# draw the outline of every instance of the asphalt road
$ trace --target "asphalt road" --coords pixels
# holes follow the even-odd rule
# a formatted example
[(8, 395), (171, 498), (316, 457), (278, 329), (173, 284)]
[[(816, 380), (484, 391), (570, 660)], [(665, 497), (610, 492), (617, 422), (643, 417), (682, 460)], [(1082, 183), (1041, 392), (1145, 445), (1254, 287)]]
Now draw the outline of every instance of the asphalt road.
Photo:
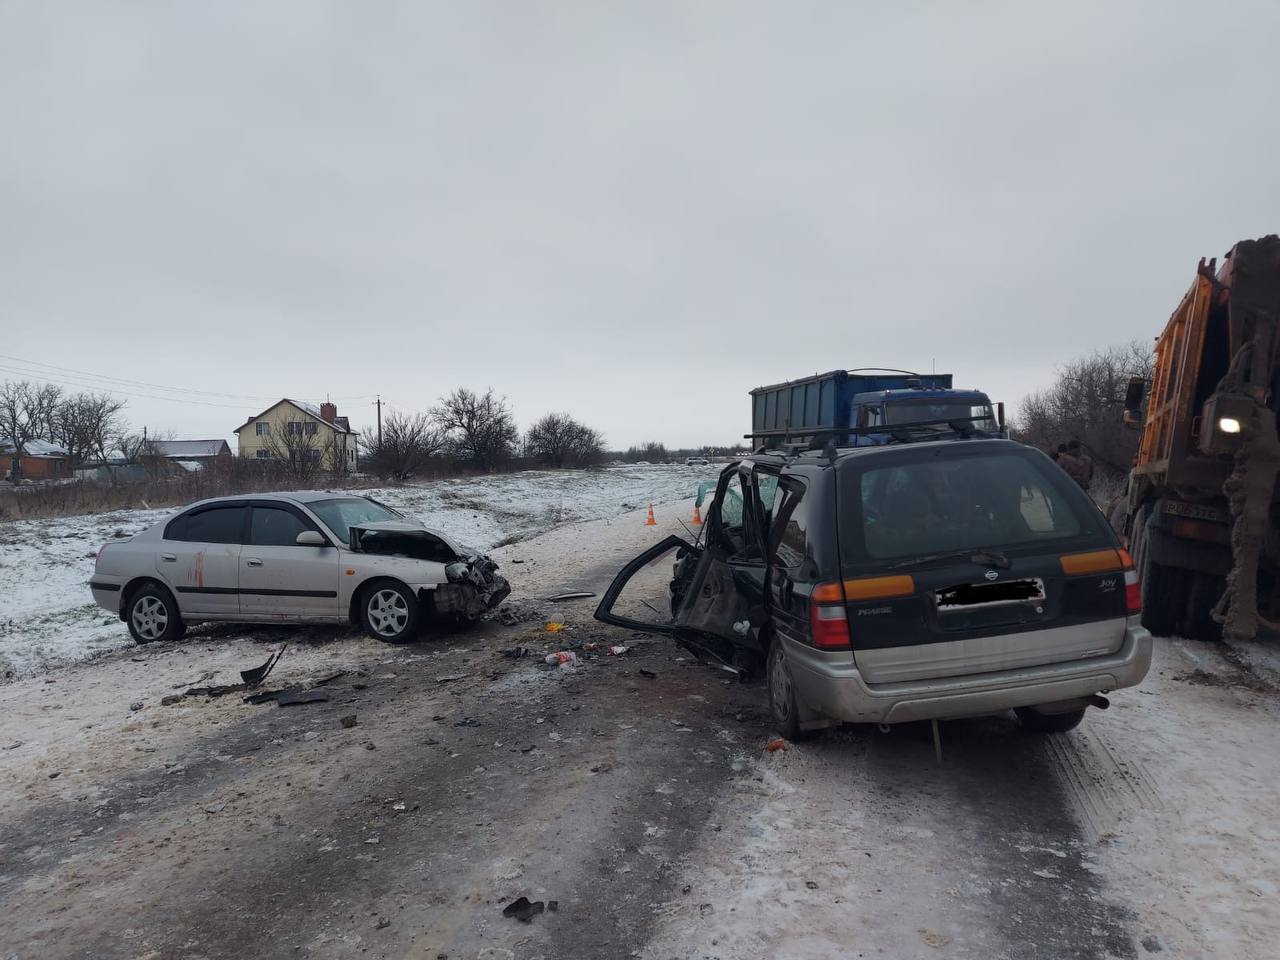
[[(422, 957), (430, 958), (911, 957), (1107, 958), (1148, 954), (1263, 957), (1278, 923), (1270, 886), (1280, 880), (1264, 846), (1277, 800), (1265, 786), (1280, 766), (1269, 740), (1244, 755), (1197, 741), (1208, 718), (1231, 739), (1274, 729), (1276, 692), (1210, 652), (1195, 671), (1164, 643), (1149, 688), (1115, 696), (1116, 706), (1069, 735), (1047, 739), (1024, 734), (1010, 716), (943, 724), (944, 763), (935, 762), (929, 727), (848, 728), (772, 753), (763, 686), (734, 683), (666, 641), (635, 636), (593, 624), (590, 601), (562, 608), (572, 629), (550, 636), (540, 620), (475, 628), (402, 649), (340, 634), (310, 634), (313, 676), (345, 670), (325, 687), (329, 701), (293, 707), (245, 704), (236, 696), (147, 705), (111, 741), (59, 765), (16, 766), (0, 820), (0, 956), (21, 958)], [(102, 668), (89, 663), (44, 689), (43, 717), (76, 709), (77, 685)], [(576, 645), (585, 662), (575, 671), (544, 669), (534, 657), (506, 659), (502, 649)], [(161, 663), (217, 656), (216, 634), (152, 663), (120, 663), (155, 672)], [(566, 577), (564, 587), (604, 589), (607, 564)], [(527, 924), (502, 913), (520, 895), (545, 905)], [(1214, 787), (1203, 786), (1182, 767), (1187, 749), (1198, 753)], [(586, 647), (610, 641), (631, 647), (623, 657)]]

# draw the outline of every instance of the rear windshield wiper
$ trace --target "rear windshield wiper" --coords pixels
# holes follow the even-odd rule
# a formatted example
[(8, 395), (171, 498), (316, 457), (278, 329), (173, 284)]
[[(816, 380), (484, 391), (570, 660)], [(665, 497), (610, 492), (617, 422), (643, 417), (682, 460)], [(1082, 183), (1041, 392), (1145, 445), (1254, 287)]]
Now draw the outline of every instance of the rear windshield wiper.
[(1011, 565), (1009, 560), (1002, 552), (989, 550), (961, 551), (928, 555), (909, 559), (891, 565), (889, 569), (902, 569), (944, 560), (968, 560), (974, 564), (1007, 570)]

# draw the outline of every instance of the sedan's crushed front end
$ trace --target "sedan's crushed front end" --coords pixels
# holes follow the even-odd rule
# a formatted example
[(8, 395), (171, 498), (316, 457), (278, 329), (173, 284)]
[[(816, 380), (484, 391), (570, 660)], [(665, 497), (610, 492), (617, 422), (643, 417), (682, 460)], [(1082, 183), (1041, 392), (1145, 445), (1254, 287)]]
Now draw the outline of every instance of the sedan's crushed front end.
[(509, 582), (497, 573), (498, 565), (489, 556), (475, 555), (463, 560), (459, 560), (446, 565), (445, 571), (449, 582), (436, 587), (431, 593), (433, 605), (436, 611), (442, 613), (453, 613), (473, 620), (500, 603), (512, 592)]
[(452, 615), (473, 620), (499, 604), (510, 594), (510, 583), (497, 573), (498, 565), (490, 557), (456, 543), (445, 535), (410, 521), (384, 521), (351, 528), (351, 550), (359, 553), (397, 557), (437, 564), (435, 571), (443, 570), (443, 576), (435, 585), (418, 588), (419, 598), (437, 613)]

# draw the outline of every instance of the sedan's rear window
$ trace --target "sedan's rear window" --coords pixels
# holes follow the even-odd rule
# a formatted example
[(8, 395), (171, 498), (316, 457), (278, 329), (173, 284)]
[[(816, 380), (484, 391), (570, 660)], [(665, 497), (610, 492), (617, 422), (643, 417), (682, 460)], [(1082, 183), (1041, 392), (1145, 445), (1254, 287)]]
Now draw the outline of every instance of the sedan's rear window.
[(1053, 464), (1039, 456), (1018, 451), (965, 455), (953, 447), (948, 453), (894, 461), (846, 475), (845, 489), (854, 484), (857, 509), (845, 512), (842, 527), (842, 547), (847, 560), (884, 560), (955, 551), (1008, 548), (1073, 538), (1100, 531), (1098, 515)]

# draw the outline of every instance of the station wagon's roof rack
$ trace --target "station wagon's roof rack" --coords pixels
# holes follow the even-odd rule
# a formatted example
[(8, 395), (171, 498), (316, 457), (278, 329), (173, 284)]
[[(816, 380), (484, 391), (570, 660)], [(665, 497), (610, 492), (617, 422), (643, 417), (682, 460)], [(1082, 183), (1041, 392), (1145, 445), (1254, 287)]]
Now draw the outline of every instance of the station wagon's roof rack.
[[(926, 435), (911, 432), (928, 428), (947, 427), (961, 439), (977, 438), (990, 438), (999, 436), (976, 429), (975, 422), (991, 419), (988, 414), (974, 416), (942, 418), (863, 427), (843, 427), (818, 431), (811, 434), (799, 434), (790, 430), (769, 430), (744, 435), (745, 439), (765, 438), (766, 442), (752, 452), (757, 454), (773, 452), (794, 456), (801, 452), (825, 449), (829, 446), (838, 449), (852, 447), (848, 442), (848, 436), (891, 435), (898, 443), (937, 439), (937, 429)], [(768, 440), (780, 437), (781, 444), (769, 445)]]

